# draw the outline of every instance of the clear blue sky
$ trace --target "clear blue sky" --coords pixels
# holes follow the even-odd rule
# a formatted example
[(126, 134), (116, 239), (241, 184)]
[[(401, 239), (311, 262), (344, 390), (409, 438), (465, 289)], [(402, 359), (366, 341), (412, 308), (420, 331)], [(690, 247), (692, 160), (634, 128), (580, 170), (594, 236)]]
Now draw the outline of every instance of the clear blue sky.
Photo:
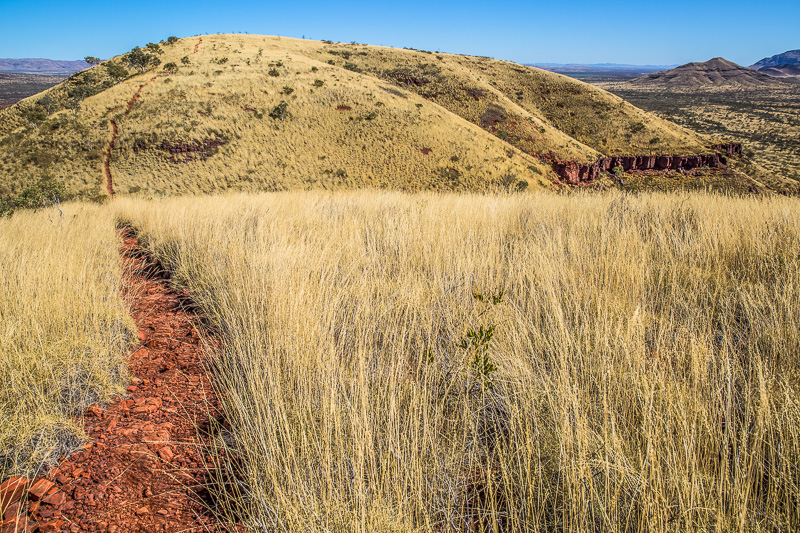
[(726, 1), (698, 1), (676, 0), (671, 2), (579, 0), (559, 2), (513, 1), (360, 1), (342, 2), (249, 0), (241, 1), (94, 1), (0, 0), (0, 57), (19, 58), (81, 59), (88, 54), (105, 58), (125, 52), (135, 46), (175, 35), (180, 37), (211, 33), (250, 33), (376, 44), (490, 56), (519, 62), (677, 64), (720, 56), (747, 66), (761, 58), (800, 47), (800, 0)]

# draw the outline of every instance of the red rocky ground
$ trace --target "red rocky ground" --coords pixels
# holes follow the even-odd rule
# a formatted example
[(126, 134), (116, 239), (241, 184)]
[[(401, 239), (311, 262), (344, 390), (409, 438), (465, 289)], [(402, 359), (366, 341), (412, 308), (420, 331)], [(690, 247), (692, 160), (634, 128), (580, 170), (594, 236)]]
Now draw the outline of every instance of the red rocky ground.
[(12, 478), (0, 485), (0, 509), (7, 509), (0, 523), (0, 533), (20, 531), (59, 532), (95, 531), (111, 533), (221, 531), (208, 512), (201, 488), (205, 482), (207, 457), (204, 453), (203, 430), (218, 409), (203, 362), (203, 351), (197, 331), (198, 318), (186, 309), (186, 295), (176, 292), (139, 249), (137, 237), (129, 230), (122, 230), (126, 296), (131, 303), (141, 342), (131, 355), (129, 365), (132, 377), (127, 396), (105, 407), (92, 406), (85, 415), (85, 429), (93, 441), (84, 450), (65, 459), (45, 477), (32, 480)]

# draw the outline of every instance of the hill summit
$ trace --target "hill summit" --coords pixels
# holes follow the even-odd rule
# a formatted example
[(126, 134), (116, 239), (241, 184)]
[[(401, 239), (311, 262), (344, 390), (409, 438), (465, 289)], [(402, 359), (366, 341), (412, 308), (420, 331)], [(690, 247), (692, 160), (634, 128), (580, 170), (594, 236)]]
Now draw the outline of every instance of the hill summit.
[(766, 74), (746, 68), (720, 57), (703, 62), (693, 62), (669, 70), (651, 74), (631, 80), (630, 84), (642, 86), (659, 86), (673, 88), (694, 88), (704, 86), (731, 86), (746, 87), (782, 84), (782, 82)]
[(521, 188), (551, 187), (561, 179), (593, 179), (597, 160), (659, 169), (656, 156), (675, 155), (680, 165), (715, 165), (715, 150), (707, 138), (646, 112), (605, 91), (567, 77), (507, 61), (417, 50), (251, 35), (209, 35), (149, 44), (76, 74), (55, 87), (0, 111), (0, 195), (12, 194), (46, 176), (61, 182), (71, 191), (85, 195), (141, 191), (156, 194), (249, 190), (374, 187), (407, 189), (483, 190), (488, 187)]

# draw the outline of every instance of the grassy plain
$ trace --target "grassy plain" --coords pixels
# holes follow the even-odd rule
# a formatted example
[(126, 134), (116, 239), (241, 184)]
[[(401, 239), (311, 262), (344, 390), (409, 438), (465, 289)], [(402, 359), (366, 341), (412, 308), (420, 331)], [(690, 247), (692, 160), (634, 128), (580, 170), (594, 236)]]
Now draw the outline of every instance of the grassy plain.
[(110, 209), (137, 228), (146, 246), (193, 296), (224, 343), (213, 365), (229, 428), (220, 428), (218, 441), (231, 476), (214, 489), (224, 510), (256, 530), (357, 531), (588, 531), (788, 531), (800, 525), (800, 366), (800, 212), (796, 198), (737, 198), (714, 195), (452, 195), (361, 192), (331, 194), (298, 192), (150, 201), (119, 198)]
[(746, 157), (739, 165), (739, 169), (776, 190), (797, 193), (800, 189), (800, 84), (763, 87), (733, 88), (729, 87), (671, 88), (657, 88), (617, 82), (596, 84), (637, 106), (683, 126), (712, 137), (723, 137), (741, 140)]
[(135, 331), (127, 309), (120, 296), (120, 260), (112, 210), (103, 207), (73, 203), (64, 205), (62, 214), (55, 208), (37, 212), (18, 212), (10, 218), (0, 218), (0, 384), (0, 480), (10, 473), (32, 475), (45, 469), (85, 440), (80, 417), (84, 409), (92, 403), (106, 401), (113, 394), (123, 393), (127, 380), (125, 357)]

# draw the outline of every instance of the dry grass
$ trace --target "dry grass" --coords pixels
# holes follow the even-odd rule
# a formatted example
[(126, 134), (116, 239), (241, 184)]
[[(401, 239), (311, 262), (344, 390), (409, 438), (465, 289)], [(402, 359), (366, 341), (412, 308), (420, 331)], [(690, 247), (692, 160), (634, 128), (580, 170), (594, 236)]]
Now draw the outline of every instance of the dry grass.
[(0, 480), (11, 474), (33, 475), (73, 450), (85, 440), (80, 417), (84, 408), (93, 403), (106, 401), (111, 394), (123, 392), (127, 373), (122, 357), (126, 354), (130, 335), (135, 331), (119, 292), (120, 263), (112, 213), (108, 208), (67, 203), (63, 208), (63, 218), (56, 209), (18, 213), (9, 219), (0, 219), (0, 384)]
[[(580, 531), (787, 531), (800, 526), (800, 412), (797, 355), (800, 351), (800, 212), (796, 200), (783, 198), (747, 199), (711, 195), (481, 196), (360, 192), (345, 194), (299, 193), (146, 201), (118, 200), (114, 209), (138, 228), (147, 245), (193, 295), (225, 341), (216, 363), (217, 381), (230, 429), (219, 434), (237, 483), (218, 489), (218, 496), (254, 530), (319, 531), (559, 530)], [(494, 337), (485, 345), (467, 334), (492, 325)]]

